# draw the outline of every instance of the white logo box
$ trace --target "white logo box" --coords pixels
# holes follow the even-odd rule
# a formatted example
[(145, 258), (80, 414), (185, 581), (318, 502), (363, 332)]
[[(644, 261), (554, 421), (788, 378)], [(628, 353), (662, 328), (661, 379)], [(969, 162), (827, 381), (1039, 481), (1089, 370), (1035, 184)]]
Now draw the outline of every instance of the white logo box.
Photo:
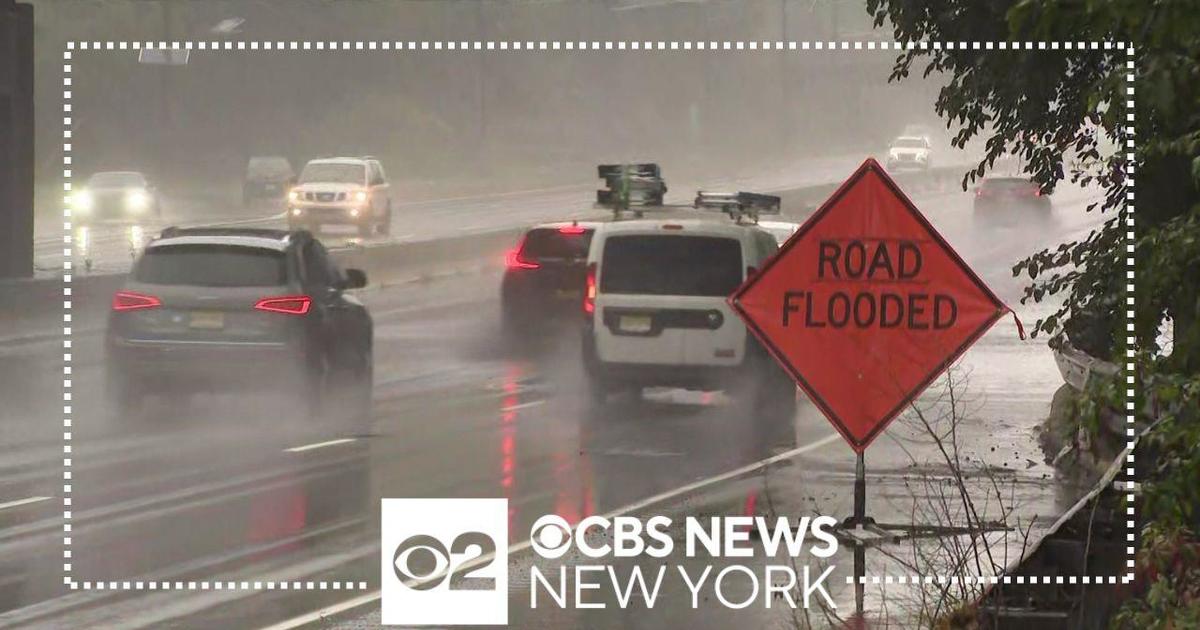
[[(381, 579), (382, 623), (386, 625), (506, 625), (508, 621), (508, 503), (506, 499), (402, 499), (384, 498), (382, 502), (381, 527)], [(435, 568), (428, 565), (431, 558), (436, 560)]]

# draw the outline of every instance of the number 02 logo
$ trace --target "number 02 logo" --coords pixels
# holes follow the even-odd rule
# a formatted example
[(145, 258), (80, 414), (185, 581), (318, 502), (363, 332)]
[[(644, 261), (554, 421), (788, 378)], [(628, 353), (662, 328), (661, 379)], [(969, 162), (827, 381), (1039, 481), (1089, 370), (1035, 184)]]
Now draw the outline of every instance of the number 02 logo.
[(381, 587), (381, 620), (384, 625), (418, 626), (423, 625), (506, 625), (508, 617), (508, 500), (489, 498), (452, 499), (415, 499), (383, 498), (381, 507), (379, 559)]
[(455, 536), (448, 551), (441, 540), (429, 535), (414, 535), (401, 542), (394, 551), (392, 563), (396, 576), (402, 584), (413, 590), (426, 591), (438, 588), (449, 578), (448, 590), (492, 590), (496, 587), (494, 578), (472, 575), (485, 569), (493, 562), (496, 549), (494, 540), (485, 533), (470, 531)]

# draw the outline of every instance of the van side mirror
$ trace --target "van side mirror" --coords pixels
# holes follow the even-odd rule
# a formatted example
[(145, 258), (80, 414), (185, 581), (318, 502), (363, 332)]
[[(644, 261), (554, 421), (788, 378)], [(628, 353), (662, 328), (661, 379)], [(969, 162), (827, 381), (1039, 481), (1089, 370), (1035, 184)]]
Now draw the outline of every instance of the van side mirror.
[(365, 287), (367, 284), (367, 276), (363, 270), (354, 268), (345, 269), (345, 274), (344, 289), (357, 289)]

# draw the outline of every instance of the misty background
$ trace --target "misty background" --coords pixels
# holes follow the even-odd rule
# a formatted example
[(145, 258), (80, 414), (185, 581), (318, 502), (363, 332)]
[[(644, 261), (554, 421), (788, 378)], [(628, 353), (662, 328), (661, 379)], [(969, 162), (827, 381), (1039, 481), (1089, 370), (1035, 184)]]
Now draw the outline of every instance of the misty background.
[[(889, 84), (886, 80), (897, 53), (874, 51), (434, 51), (425, 51), (192, 51), (187, 66), (139, 65), (137, 51), (77, 51), (72, 61), (73, 175), (77, 182), (96, 170), (144, 170), (168, 192), (236, 191), (250, 155), (285, 155), (297, 170), (311, 157), (368, 154), (381, 158), (399, 195), (412, 198), (591, 182), (598, 162), (650, 159), (662, 163), (666, 177), (711, 177), (715, 168), (732, 174), (791, 159), (851, 153), (876, 154), (908, 123), (940, 127), (930, 107), (937, 87), (933, 81)], [(56, 206), (61, 157), (62, 51), (68, 41), (391, 41), (740, 41), (890, 41), (890, 31), (873, 31), (861, 1), (807, 0), (694, 1), (628, 0), (518, 1), (242, 0), (34, 0), (37, 36), (39, 207)], [(213, 30), (242, 20), (234, 32)]]

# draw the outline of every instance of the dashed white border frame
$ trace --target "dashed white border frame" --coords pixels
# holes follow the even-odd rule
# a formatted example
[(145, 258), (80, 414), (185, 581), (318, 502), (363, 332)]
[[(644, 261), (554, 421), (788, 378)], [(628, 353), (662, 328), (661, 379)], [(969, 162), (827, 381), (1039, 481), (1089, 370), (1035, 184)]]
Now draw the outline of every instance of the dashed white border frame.
[[(72, 189), (72, 76), (74, 51), (152, 50), (269, 51), (445, 51), (614, 51), (808, 51), (867, 50), (871, 51), (938, 50), (1126, 50), (1126, 173), (1128, 190), (1124, 208), (1126, 219), (1127, 362), (1125, 366), (1128, 450), (1127, 455), (1127, 571), (1123, 576), (1023, 576), (1019, 575), (937, 576), (901, 575), (865, 576), (862, 582), (874, 584), (1011, 584), (1116, 584), (1119, 577), (1124, 584), (1133, 581), (1136, 555), (1134, 446), (1136, 441), (1135, 420), (1135, 358), (1134, 311), (1135, 271), (1134, 192), (1135, 52), (1131, 43), (1106, 41), (1074, 42), (990, 42), (768, 41), (340, 41), (186, 41), (182, 42), (68, 41), (63, 54), (63, 210), (64, 221), (63, 308), (63, 454), (63, 583), (72, 590), (257, 590), (332, 590), (367, 591), (367, 581), (166, 581), (77, 581), (72, 574), (72, 301), (72, 221), (69, 199)], [(846, 582), (853, 585), (854, 577), (847, 575)]]

